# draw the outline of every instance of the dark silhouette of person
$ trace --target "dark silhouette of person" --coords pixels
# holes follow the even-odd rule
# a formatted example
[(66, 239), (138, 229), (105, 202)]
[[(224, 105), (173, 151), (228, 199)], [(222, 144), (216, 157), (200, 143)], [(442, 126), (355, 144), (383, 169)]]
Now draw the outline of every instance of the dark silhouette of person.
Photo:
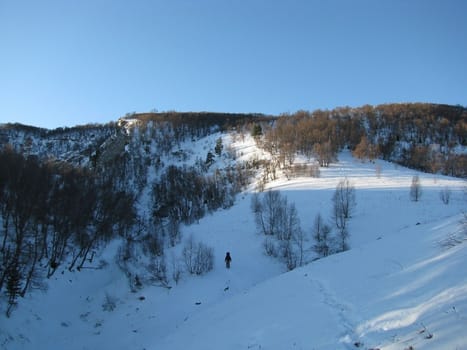
[(230, 264), (232, 260), (231, 255), (230, 257), (230, 252), (227, 252), (225, 258), (226, 268), (228, 269), (230, 268)]

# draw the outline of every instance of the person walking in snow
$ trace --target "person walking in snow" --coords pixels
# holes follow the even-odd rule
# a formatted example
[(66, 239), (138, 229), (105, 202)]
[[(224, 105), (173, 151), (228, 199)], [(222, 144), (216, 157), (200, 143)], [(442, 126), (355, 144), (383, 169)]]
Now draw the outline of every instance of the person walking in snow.
[(225, 258), (226, 268), (228, 269), (230, 268), (230, 264), (232, 260), (231, 255), (230, 257), (230, 252), (227, 252)]

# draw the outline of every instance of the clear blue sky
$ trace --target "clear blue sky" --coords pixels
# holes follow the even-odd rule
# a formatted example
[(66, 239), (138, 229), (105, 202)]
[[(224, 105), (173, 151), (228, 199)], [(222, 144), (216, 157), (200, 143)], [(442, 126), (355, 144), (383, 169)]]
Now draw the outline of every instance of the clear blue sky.
[(330, 109), (339, 106), (355, 106), (393, 102), (430, 102), (467, 105), (467, 1), (463, 0), (207, 0), (40, 0), (0, 0), (0, 122), (16, 122), (49, 128), (115, 120), (129, 112), (143, 112), (153, 110), (248, 112), (277, 114), (299, 110)]

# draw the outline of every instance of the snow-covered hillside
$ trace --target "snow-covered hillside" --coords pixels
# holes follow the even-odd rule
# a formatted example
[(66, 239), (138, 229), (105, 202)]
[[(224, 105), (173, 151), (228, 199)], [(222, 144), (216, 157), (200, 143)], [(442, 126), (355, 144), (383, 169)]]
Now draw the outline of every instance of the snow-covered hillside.
[[(465, 180), (420, 173), (382, 161), (362, 163), (345, 152), (339, 155), (339, 162), (321, 170), (320, 178), (280, 179), (268, 184), (268, 188), (277, 189), (296, 205), (303, 229), (307, 236), (307, 249), (312, 246), (311, 227), (317, 213), (330, 217), (332, 195), (339, 181), (347, 177), (355, 187), (357, 205), (350, 223), (350, 250), (315, 261), (288, 273), (282, 264), (264, 254), (263, 238), (257, 233), (251, 207), (251, 197), (256, 185), (237, 196), (235, 206), (205, 217), (196, 224), (182, 228), (184, 240), (191, 236), (214, 247), (216, 262), (213, 270), (206, 275), (194, 277), (184, 276), (178, 284), (172, 283), (170, 288), (151, 286), (135, 293), (130, 292), (127, 279), (114, 262), (119, 241), (109, 245), (91, 268), (52, 277), (47, 292), (38, 291), (28, 294), (9, 319), (0, 316), (0, 349), (113, 349), (279, 349), (467, 349), (467, 225), (465, 215), (467, 199)], [(240, 158), (254, 157), (258, 151), (252, 139), (248, 137), (231, 145)], [(419, 202), (410, 201), (409, 194), (412, 179), (415, 174), (421, 178), (422, 196)], [(231, 270), (224, 269), (223, 259), (226, 251), (230, 251), (233, 259)], [(449, 204), (440, 201), (440, 192), (447, 188), (451, 191)], [(180, 246), (166, 252), (169, 262), (179, 256)]]

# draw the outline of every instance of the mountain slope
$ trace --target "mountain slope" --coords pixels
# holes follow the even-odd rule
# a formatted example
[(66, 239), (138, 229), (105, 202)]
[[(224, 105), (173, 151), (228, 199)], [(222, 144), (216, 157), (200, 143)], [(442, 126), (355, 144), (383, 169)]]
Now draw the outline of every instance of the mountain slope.
[(439, 244), (445, 235), (458, 230), (460, 216), (430, 224), (416, 226), (359, 248), (321, 260), (268, 281), (245, 293), (206, 310), (190, 320), (160, 343), (156, 342), (154, 348), (177, 349), (188, 347), (194, 349), (345, 349), (357, 348), (404, 349), (412, 346), (416, 349), (467, 349), (467, 316), (467, 278), (465, 274), (467, 247), (466, 243), (447, 249)]
[[(328, 218), (333, 192), (339, 180), (346, 177), (355, 185), (357, 197), (357, 207), (350, 224), (350, 251), (318, 260), (302, 268), (286, 273), (283, 266), (263, 253), (263, 237), (257, 234), (250, 204), (252, 189), (239, 195), (234, 206), (205, 217), (196, 224), (182, 228), (184, 240), (191, 236), (213, 247), (216, 259), (214, 270), (201, 277), (185, 277), (170, 289), (154, 285), (132, 294), (126, 278), (114, 261), (119, 242), (115, 241), (86, 269), (79, 272), (63, 271), (63, 275), (53, 276), (47, 293), (35, 292), (28, 295), (9, 320), (0, 315), (0, 345), (5, 349), (94, 349), (98, 348), (131, 349), (346, 349), (358, 348), (403, 349), (412, 346), (416, 349), (467, 348), (467, 339), (462, 331), (467, 324), (466, 276), (464, 272), (467, 266), (465, 223), (460, 224), (465, 206), (465, 182), (454, 178), (418, 173), (386, 162), (362, 163), (353, 159), (349, 153), (341, 153), (339, 162), (321, 171), (321, 178), (298, 178), (288, 181), (284, 178), (268, 184), (269, 188), (278, 189), (296, 204), (303, 228), (309, 237), (314, 216), (319, 212)], [(409, 189), (414, 173), (420, 176), (424, 195), (418, 203), (409, 201)], [(232, 144), (242, 157), (254, 156), (258, 152), (251, 138)], [(447, 186), (452, 190), (450, 203), (446, 206), (439, 198), (439, 192)], [(222, 259), (227, 250), (233, 254), (232, 268), (226, 271)], [(181, 250), (179, 246), (166, 253), (170, 262), (172, 254), (176, 260)]]
[[(272, 183), (270, 187), (283, 190), (297, 205), (307, 223), (311, 226), (311, 218), (306, 212), (328, 211), (330, 193), (339, 178), (346, 175), (354, 182), (357, 189), (357, 211), (351, 225), (353, 250), (316, 261), (306, 266), (265, 282), (255, 288), (202, 312), (153, 348), (176, 349), (187, 347), (194, 349), (348, 349), (357, 348), (404, 349), (408, 348), (438, 349), (442, 348), (467, 349), (467, 335), (464, 330), (467, 325), (467, 279), (464, 272), (467, 266), (466, 225), (464, 214), (454, 214), (465, 208), (465, 195), (462, 191), (462, 181), (423, 175), (424, 198), (419, 204), (408, 201), (409, 185), (414, 172), (383, 162), (377, 162), (384, 168), (380, 177), (371, 174), (374, 164), (361, 164), (342, 153), (340, 162), (324, 172), (322, 178)], [(448, 208), (438, 199), (440, 187), (458, 185), (454, 207)]]

